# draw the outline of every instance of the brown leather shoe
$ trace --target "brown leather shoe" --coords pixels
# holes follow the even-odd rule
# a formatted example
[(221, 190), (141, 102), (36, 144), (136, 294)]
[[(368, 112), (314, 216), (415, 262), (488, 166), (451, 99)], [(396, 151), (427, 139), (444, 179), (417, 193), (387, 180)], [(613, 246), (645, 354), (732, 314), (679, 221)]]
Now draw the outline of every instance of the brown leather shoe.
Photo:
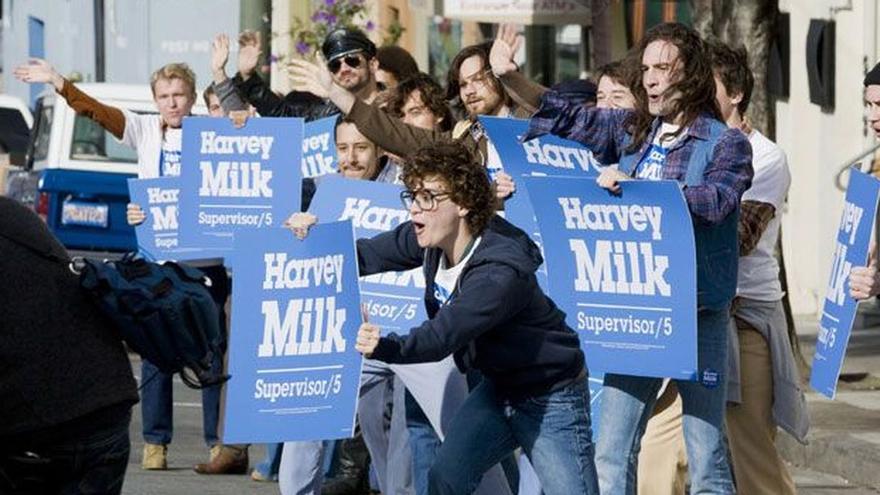
[[(213, 455), (209, 463), (201, 463), (194, 466), (194, 471), (200, 474), (243, 474), (247, 473), (249, 465), (248, 451), (246, 447), (223, 445), (215, 455)], [(212, 447), (212, 455), (215, 451)]]

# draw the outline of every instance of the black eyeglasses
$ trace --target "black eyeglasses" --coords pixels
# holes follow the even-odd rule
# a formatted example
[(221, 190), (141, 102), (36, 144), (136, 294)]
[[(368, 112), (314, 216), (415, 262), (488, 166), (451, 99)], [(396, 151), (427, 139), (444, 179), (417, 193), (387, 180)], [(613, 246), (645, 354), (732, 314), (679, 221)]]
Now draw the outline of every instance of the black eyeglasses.
[(362, 61), (361, 57), (356, 54), (348, 55), (334, 59), (327, 63), (327, 66), (331, 73), (336, 74), (341, 69), (341, 65), (343, 60), (348, 67), (356, 69), (361, 65)]
[(415, 191), (405, 190), (400, 193), (401, 200), (406, 209), (410, 209), (415, 203), (420, 210), (429, 211), (434, 210), (439, 202), (449, 197), (450, 193), (446, 192), (435, 192), (424, 189), (420, 189)]

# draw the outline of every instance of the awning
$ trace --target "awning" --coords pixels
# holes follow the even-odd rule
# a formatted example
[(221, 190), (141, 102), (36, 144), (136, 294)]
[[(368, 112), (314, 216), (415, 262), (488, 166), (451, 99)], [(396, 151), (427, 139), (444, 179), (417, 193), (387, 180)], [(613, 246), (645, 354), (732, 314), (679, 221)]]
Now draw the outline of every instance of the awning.
[(589, 25), (591, 20), (589, 0), (444, 0), (444, 16), (460, 20), (493, 23), (509, 22), (526, 25), (565, 25), (570, 24)]

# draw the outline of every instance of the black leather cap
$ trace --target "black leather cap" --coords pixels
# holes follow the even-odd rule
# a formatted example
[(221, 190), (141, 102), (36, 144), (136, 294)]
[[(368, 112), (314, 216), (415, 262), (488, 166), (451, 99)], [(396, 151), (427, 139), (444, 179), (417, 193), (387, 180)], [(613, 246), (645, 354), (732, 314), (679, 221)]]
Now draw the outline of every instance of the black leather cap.
[(865, 87), (872, 85), (880, 85), (880, 63), (878, 63), (866, 74), (863, 83)]
[(325, 59), (328, 62), (340, 57), (357, 52), (364, 52), (368, 58), (373, 58), (376, 54), (376, 46), (362, 31), (355, 29), (341, 28), (333, 31), (327, 35), (322, 45), (322, 52)]

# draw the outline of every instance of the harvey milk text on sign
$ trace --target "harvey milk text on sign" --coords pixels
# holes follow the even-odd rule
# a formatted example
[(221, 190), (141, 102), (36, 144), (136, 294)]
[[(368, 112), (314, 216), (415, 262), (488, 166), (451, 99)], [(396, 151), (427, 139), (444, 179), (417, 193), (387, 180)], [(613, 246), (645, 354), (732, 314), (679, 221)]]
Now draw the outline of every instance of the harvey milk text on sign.
[(304, 123), (304, 137), (302, 143), (302, 167), (301, 171), (303, 177), (315, 177), (328, 174), (337, 173), (337, 158), (335, 142), (335, 127), (338, 115)]
[(594, 177), (601, 171), (601, 167), (589, 149), (582, 144), (553, 135), (546, 135), (524, 142), (518, 141), (528, 130), (528, 120), (480, 116), (480, 121), (498, 153), (505, 171), (515, 178), (524, 175)]
[[(368, 238), (393, 229), (409, 219), (409, 213), (400, 201), (401, 186), (369, 181), (327, 177), (319, 183), (309, 211), (318, 217), (319, 222), (352, 220), (357, 238)], [(411, 328), (427, 320), (423, 302), (425, 283), (422, 267), (403, 272), (387, 272), (361, 277), (360, 282), (362, 300), (369, 313), (371, 323), (375, 323), (385, 332), (394, 332), (400, 335), (406, 335)]]
[(167, 259), (182, 260), (213, 259), (225, 256), (232, 247), (231, 241), (226, 249), (204, 249), (197, 247), (185, 247), (180, 243), (178, 222), (179, 190), (179, 177), (167, 176), (153, 179), (128, 179), (129, 194), (132, 202), (141, 206), (146, 216), (145, 221), (135, 227), (139, 253), (151, 260), (163, 260)]
[(355, 350), (356, 334), (361, 322), (360, 299), (357, 282), (357, 266), (351, 222), (338, 222), (314, 226), (305, 241), (298, 241), (288, 229), (278, 228), (247, 231), (235, 235), (236, 252), (231, 256), (233, 271), (233, 297), (229, 352), (229, 380), (224, 398), (223, 441), (227, 443), (271, 442), (341, 438), (352, 436), (360, 379), (362, 356)]
[(524, 178), (534, 205), (541, 234), (549, 277), (549, 291), (555, 302), (566, 312), (569, 325), (577, 331), (592, 370), (630, 375), (694, 379), (697, 367), (696, 286), (695, 248), (691, 217), (678, 184), (670, 181), (627, 181), (622, 184), (622, 195), (613, 195), (596, 184), (595, 179), (555, 178)]
[(850, 172), (850, 179), (836, 240), (831, 276), (826, 292), (809, 384), (816, 390), (829, 398), (834, 398), (839, 377), (857, 308), (857, 301), (850, 296), (847, 281), (852, 267), (866, 265), (870, 240), (875, 221), (878, 202), (880, 198), (880, 181), (853, 168)]
[(187, 246), (222, 247), (238, 232), (277, 226), (292, 212), (300, 209), (301, 183), (301, 159), (303, 128), (302, 119), (286, 118), (261, 118), (248, 120), (244, 127), (236, 129), (228, 118), (191, 117), (184, 120), (183, 131), (180, 206), (180, 234), (182, 243)]

